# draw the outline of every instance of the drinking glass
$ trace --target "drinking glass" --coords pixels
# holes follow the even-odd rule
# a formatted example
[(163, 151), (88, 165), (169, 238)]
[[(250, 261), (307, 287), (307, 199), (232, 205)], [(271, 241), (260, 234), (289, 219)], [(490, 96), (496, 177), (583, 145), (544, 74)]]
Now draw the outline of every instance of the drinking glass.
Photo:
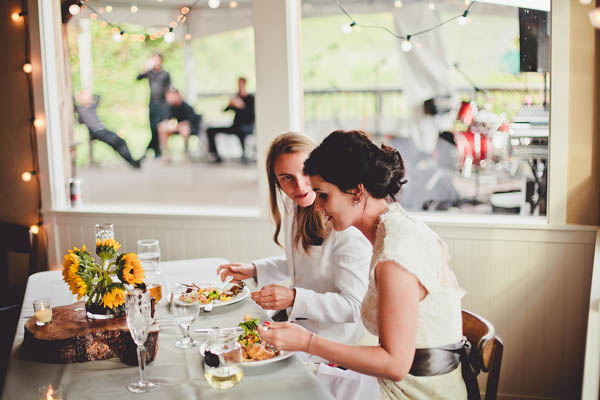
[(160, 259), (160, 252), (159, 241), (155, 239), (142, 239), (137, 242), (138, 257), (145, 272), (146, 271), (154, 271), (158, 266)]
[(151, 307), (150, 296), (148, 292), (138, 289), (134, 289), (126, 292), (125, 307), (127, 324), (132, 338), (137, 346), (137, 352), (140, 375), (140, 379), (129, 384), (128, 390), (135, 393), (140, 393), (152, 391), (158, 388), (159, 383), (147, 380), (146, 375), (146, 350), (144, 346), (148, 336), (149, 328), (151, 324)]
[(208, 341), (204, 353), (204, 370), (205, 378), (211, 387), (219, 389), (228, 389), (238, 384), (243, 379), (243, 371), (241, 367), (242, 359), (242, 352), (241, 345), (238, 340), (241, 329), (237, 328), (227, 328), (223, 329), (216, 329), (208, 331)]
[(196, 346), (199, 344), (197, 340), (192, 339), (189, 334), (189, 327), (193, 324), (199, 313), (200, 308), (199, 301), (199, 295), (197, 291), (188, 289), (182, 289), (174, 292), (171, 299), (171, 312), (173, 315), (182, 332), (183, 338), (176, 342), (175, 346), (179, 348), (188, 348)]
[(114, 239), (114, 227), (112, 223), (107, 223), (105, 224), (96, 224), (95, 227), (96, 239), (104, 240), (105, 239)]

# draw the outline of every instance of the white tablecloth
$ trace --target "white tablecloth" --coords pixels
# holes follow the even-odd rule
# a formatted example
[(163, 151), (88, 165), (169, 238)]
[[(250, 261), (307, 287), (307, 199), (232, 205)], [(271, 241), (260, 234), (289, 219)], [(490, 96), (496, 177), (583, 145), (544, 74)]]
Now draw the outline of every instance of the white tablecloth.
[[(140, 395), (127, 392), (127, 384), (138, 376), (138, 369), (121, 363), (118, 359), (72, 364), (48, 364), (30, 360), (21, 349), (24, 333), (24, 323), (33, 313), (32, 302), (35, 298), (50, 297), (54, 306), (71, 304), (74, 300), (62, 278), (60, 271), (48, 271), (35, 274), (29, 277), (23, 305), (7, 373), (2, 399), (11, 400), (35, 399), (37, 387), (49, 384), (58, 384), (62, 386), (64, 398), (71, 400), (102, 399), (178, 399), (258, 399), (262, 400), (304, 399), (311, 400), (333, 398), (296, 356), (259, 367), (244, 367), (244, 377), (241, 383), (229, 390), (223, 391), (210, 388), (204, 379), (201, 356), (196, 348), (182, 350), (174, 347), (181, 334), (164, 301), (157, 308), (157, 319), (160, 325), (159, 348), (156, 359), (148, 365), (147, 373), (149, 378), (158, 380), (161, 386), (157, 391)], [(216, 267), (227, 260), (217, 258), (201, 259), (164, 262), (159, 266), (169, 286), (173, 287), (176, 282), (217, 281)], [(255, 303), (248, 299), (235, 304), (214, 308), (210, 314), (202, 312), (192, 328), (217, 326), (221, 327), (236, 326), (245, 313), (249, 312), (265, 320), (266, 314)], [(191, 334), (199, 339), (199, 334)]]

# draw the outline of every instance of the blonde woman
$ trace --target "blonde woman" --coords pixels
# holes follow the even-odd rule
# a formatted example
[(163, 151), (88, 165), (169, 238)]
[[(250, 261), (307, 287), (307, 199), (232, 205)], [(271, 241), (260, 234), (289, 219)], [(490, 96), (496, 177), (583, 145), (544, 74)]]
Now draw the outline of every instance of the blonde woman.
[[(270, 194), (270, 207), (275, 226), (273, 240), (280, 246), (279, 237), (282, 233), (285, 256), (267, 258), (248, 263), (233, 263), (219, 266), (218, 272), (223, 280), (230, 274), (236, 279), (255, 278), (261, 289), (251, 294), (253, 300), (266, 310), (286, 310), (288, 319), (321, 336), (347, 343), (355, 343), (365, 334), (360, 319), (360, 305), (367, 289), (371, 245), (357, 229), (352, 228), (339, 232), (330, 229), (323, 215), (314, 209), (315, 194), (310, 185), (309, 179), (302, 171), (305, 160), (315, 145), (308, 137), (297, 133), (285, 133), (274, 139), (268, 151), (266, 163)], [(287, 280), (292, 282), (289, 286), (279, 284)], [(282, 208), (277, 204), (280, 196)]]

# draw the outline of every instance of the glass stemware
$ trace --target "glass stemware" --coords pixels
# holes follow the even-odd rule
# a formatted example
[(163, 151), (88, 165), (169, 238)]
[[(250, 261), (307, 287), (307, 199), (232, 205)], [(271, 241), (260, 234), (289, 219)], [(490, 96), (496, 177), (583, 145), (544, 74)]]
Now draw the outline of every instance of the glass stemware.
[(137, 241), (138, 253), (138, 257), (145, 274), (144, 282), (150, 293), (150, 296), (155, 299), (155, 303), (158, 304), (162, 298), (162, 294), (167, 288), (166, 281), (158, 268), (160, 260), (160, 250), (159, 241), (155, 239), (143, 239)]
[(173, 315), (182, 332), (183, 338), (176, 342), (175, 346), (179, 348), (188, 348), (196, 346), (200, 343), (189, 336), (189, 327), (193, 324), (199, 313), (200, 308), (199, 301), (199, 295), (197, 291), (186, 289), (182, 289), (174, 292), (171, 299), (171, 312)]
[(135, 393), (140, 393), (152, 391), (158, 388), (159, 384), (155, 382), (147, 380), (146, 373), (146, 350), (144, 346), (147, 339), (149, 330), (151, 323), (151, 304), (149, 292), (138, 289), (134, 289), (127, 292), (125, 301), (126, 317), (128, 327), (132, 338), (137, 346), (137, 352), (140, 375), (139, 381), (135, 381), (129, 384), (128, 390)]

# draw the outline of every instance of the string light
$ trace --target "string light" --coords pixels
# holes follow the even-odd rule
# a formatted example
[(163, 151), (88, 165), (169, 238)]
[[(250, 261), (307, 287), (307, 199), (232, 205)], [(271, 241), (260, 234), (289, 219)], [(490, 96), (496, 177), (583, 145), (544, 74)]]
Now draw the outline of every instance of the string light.
[(187, 40), (188, 41), (192, 39), (192, 35), (190, 33), (186, 33), (184, 37), (186, 41)]
[(178, 24), (176, 23), (178, 22), (172, 21), (169, 23), (169, 27), (174, 28), (176, 28)]
[(175, 38), (175, 34), (172, 32), (172, 28), (170, 28), (168, 32), (165, 34), (163, 38), (165, 42), (169, 43), (173, 42)]
[(429, 10), (434, 10), (435, 8), (435, 4), (432, 2), (431, 1), (428, 5)]
[(589, 18), (592, 25), (596, 28), (600, 28), (600, 8), (595, 8), (589, 12)]
[(104, 13), (104, 9), (103, 8), (99, 8), (98, 11), (99, 14), (103, 14)]
[(20, 21), (22, 16), (21, 17), (20, 13), (14, 12), (11, 15), (11, 17), (12, 21), (17, 22), (19, 22)]
[(78, 4), (73, 4), (69, 6), (68, 10), (71, 15), (76, 15), (80, 12), (81, 8)]
[[(424, 34), (434, 30), (454, 20), (456, 20), (462, 17), (466, 19), (473, 4), (475, 4), (476, 0), (466, 1), (467, 9), (462, 14), (446, 20), (430, 28), (409, 34), (405, 36), (399, 35), (384, 26), (363, 25), (359, 24), (339, 2), (338, 0), (330, 0), (351, 20), (350, 27), (354, 26), (358, 27), (383, 30), (387, 32), (398, 39), (403, 40), (401, 44), (402, 49), (407, 52), (412, 49), (412, 45), (410, 42), (410, 38), (416, 36)], [(429, 9), (435, 9), (435, 4), (433, 2), (429, 3)], [(599, 18), (599, 27), (600, 25), (600, 15)]]
[(236, 8), (238, 5), (237, 1), (232, 1), (229, 3), (229, 7), (232, 8)]
[(401, 8), (402, 6), (402, 2), (400, 0), (396, 0), (394, 3), (394, 6), (397, 8)]
[(24, 182), (28, 182), (31, 181), (32, 177), (38, 173), (34, 170), (31, 171), (28, 171), (23, 173), (21, 176), (21, 177)]
[(136, 13), (138, 10), (138, 6), (136, 4), (132, 4), (130, 8), (131, 13)]
[(341, 31), (345, 34), (350, 34), (352, 31), (352, 27), (347, 23), (346, 23), (341, 26)]
[(24, 72), (28, 74), (32, 72), (33, 68), (31, 63), (28, 62), (24, 64), (22, 68)]
[(107, 13), (111, 13), (113, 9), (111, 5), (106, 5), (105, 10)]
[(190, 11), (189, 7), (185, 6), (182, 6), (180, 10), (181, 14), (186, 15), (190, 12)]
[(208, 0), (208, 6), (213, 9), (215, 9), (219, 7), (220, 5), (220, 0)]
[(457, 23), (460, 25), (465, 25), (467, 22), (467, 18), (462, 16), (462, 14), (459, 18), (458, 16)]
[(181, 24), (182, 23), (186, 20), (186, 16), (182, 15), (180, 15), (178, 16), (178, 20)]
[(44, 118), (40, 118), (35, 118), (33, 121), (33, 125), (37, 128), (41, 128), (45, 125), (45, 121)]
[(102, 21), (99, 23), (100, 27), (105, 28), (107, 26), (107, 22), (106, 21)]
[(90, 19), (95, 20), (99, 17), (98, 16), (96, 13), (92, 13), (91, 15), (90, 13)]
[(587, 5), (591, 4), (592, 0), (579, 0), (582, 5)]
[(41, 223), (37, 223), (30, 226), (30, 232), (35, 235), (39, 234), (40, 226)]

